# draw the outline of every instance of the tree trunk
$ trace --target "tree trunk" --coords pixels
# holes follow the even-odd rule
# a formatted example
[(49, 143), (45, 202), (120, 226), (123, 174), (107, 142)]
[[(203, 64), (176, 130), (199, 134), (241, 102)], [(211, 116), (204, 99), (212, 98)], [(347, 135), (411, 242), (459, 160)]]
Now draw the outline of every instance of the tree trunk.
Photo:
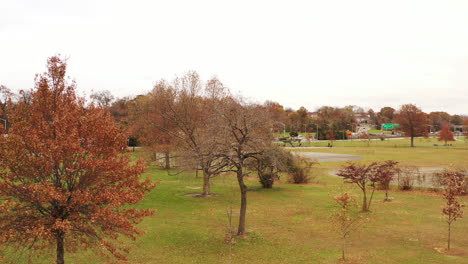
[(363, 212), (367, 212), (368, 210), (367, 198), (366, 191), (363, 191), (363, 199), (362, 210)]
[(414, 137), (415, 136), (411, 135), (411, 147), (414, 147)]
[(374, 184), (371, 195), (369, 199), (369, 201), (366, 209), (368, 210), (366, 211), (370, 211), (370, 208), (373, 197), (375, 190), (375, 182)]
[(170, 153), (168, 152), (163, 153), (165, 154), (165, 169), (169, 170), (171, 168), (170, 165)]
[(447, 250), (450, 250), (451, 234), (451, 222), (448, 222), (448, 246)]
[(345, 246), (346, 240), (347, 239), (343, 238), (342, 245), (342, 260), (345, 260)]
[(237, 173), (237, 177), (241, 193), (241, 204), (239, 222), (237, 236), (240, 236), (245, 234), (245, 222), (246, 218), (247, 200), (247, 187), (244, 182), (243, 179), (243, 171), (238, 169)]
[(205, 172), (203, 174), (203, 191), (202, 195), (205, 196), (209, 195), (211, 192), (210, 178), (210, 174)]
[(61, 231), (56, 231), (56, 237), (57, 247), (56, 251), (57, 255), (56, 263), (59, 264), (63, 264), (65, 263), (64, 258), (64, 238), (65, 234)]

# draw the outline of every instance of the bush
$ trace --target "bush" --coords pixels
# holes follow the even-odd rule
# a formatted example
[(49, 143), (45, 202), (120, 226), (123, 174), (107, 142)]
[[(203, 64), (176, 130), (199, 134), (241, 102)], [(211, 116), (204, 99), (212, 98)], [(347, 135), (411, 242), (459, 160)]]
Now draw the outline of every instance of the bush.
[(348, 139), (347, 131), (334, 131), (334, 132), (326, 130), (319, 130), (318, 137), (319, 140), (328, 140), (333, 141), (338, 139), (339, 140), (344, 139)]
[(298, 132), (292, 131), (288, 134), (292, 137), (297, 137), (299, 135)]
[(272, 188), (275, 181), (279, 179), (279, 172), (286, 171), (290, 164), (292, 164), (293, 156), (290, 152), (284, 150), (278, 147), (273, 147), (268, 149), (259, 157), (250, 161), (247, 165), (249, 169), (256, 171), (260, 182), (263, 188)]
[(404, 190), (412, 190), (415, 182), (417, 181), (420, 186), (424, 180), (424, 175), (422, 175), (417, 167), (407, 166), (401, 168), (398, 174), (398, 185), (399, 189)]
[(268, 189), (272, 188), (275, 181), (275, 180), (279, 179), (279, 177), (277, 173), (268, 173), (264, 174), (258, 174), (259, 180), (263, 188), (268, 188)]
[(317, 164), (317, 162), (313, 161), (309, 161), (301, 157), (295, 157), (293, 161), (290, 165), (288, 170), (289, 180), (290, 183), (299, 184), (308, 183), (313, 180), (316, 176), (313, 172), (313, 165)]

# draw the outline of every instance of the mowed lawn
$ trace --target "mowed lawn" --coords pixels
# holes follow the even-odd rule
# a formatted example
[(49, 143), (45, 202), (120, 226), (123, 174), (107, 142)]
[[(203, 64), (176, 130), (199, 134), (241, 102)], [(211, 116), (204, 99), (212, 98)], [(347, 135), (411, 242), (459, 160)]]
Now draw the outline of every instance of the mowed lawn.
[[(339, 263), (341, 242), (330, 219), (336, 208), (332, 197), (343, 190), (352, 190), (360, 198), (360, 191), (351, 185), (342, 183), (341, 179), (327, 174), (327, 168), (336, 168), (344, 163), (327, 162), (322, 164), (313, 183), (300, 185), (288, 184), (286, 175), (270, 190), (261, 189), (253, 173), (248, 179), (249, 192), (248, 197), (247, 226), (248, 233), (246, 237), (237, 239), (234, 245), (225, 242), (229, 224), (227, 212), (233, 210), (233, 229), (237, 228), (239, 201), (238, 186), (233, 176), (225, 175), (214, 179), (212, 191), (218, 195), (207, 198), (188, 197), (184, 194), (200, 192), (201, 180), (192, 173), (170, 175), (153, 165), (145, 174), (160, 183), (138, 207), (143, 208), (154, 208), (158, 213), (142, 222), (139, 227), (147, 232), (135, 241), (125, 240), (130, 249), (127, 262), (102, 257), (92, 252), (66, 253), (66, 263), (240, 263)], [(444, 203), (440, 193), (421, 190), (411, 192), (392, 190), (390, 196), (395, 197), (392, 202), (383, 202), (384, 192), (377, 192), (369, 214), (365, 214), (370, 220), (358, 231), (350, 235), (348, 249), (349, 263), (468, 263), (468, 215), (453, 224), (452, 242), (453, 252), (448, 254), (439, 251), (446, 246), (447, 226), (441, 212), (441, 207)], [(467, 162), (468, 150), (464, 148), (464, 142), (457, 142), (455, 147), (434, 147), (432, 142), (417, 148), (382, 146), (385, 142), (377, 141), (373, 147), (361, 141), (362, 145), (338, 146), (331, 148), (312, 150), (317, 151), (362, 155), (365, 162), (393, 159), (404, 164), (431, 167), (444, 167), (453, 164), (462, 165)], [(10, 252), (4, 260), (17, 263), (28, 263), (20, 252)], [(44, 256), (32, 263), (53, 263), (53, 256)], [(461, 201), (468, 205), (468, 197), (464, 196)]]

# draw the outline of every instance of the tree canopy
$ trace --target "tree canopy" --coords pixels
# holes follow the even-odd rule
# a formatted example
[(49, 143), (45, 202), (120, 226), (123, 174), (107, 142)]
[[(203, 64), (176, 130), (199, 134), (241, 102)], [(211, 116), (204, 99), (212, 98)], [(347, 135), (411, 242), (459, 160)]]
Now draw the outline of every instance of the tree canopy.
[(0, 241), (16, 247), (29, 247), (37, 249), (56, 247), (57, 263), (64, 263), (64, 255), (65, 249), (72, 251), (82, 248), (91, 248), (104, 249), (107, 253), (119, 258), (124, 258), (125, 249), (113, 241), (122, 235), (133, 239), (142, 232), (134, 226), (144, 217), (152, 214), (151, 210), (135, 209), (126, 205), (138, 203), (154, 186), (149, 180), (141, 181), (140, 176), (145, 169), (142, 162), (131, 163), (130, 157), (126, 153), (127, 134), (122, 132), (108, 113), (76, 96), (74, 82), (68, 83), (65, 77), (67, 63), (55, 55), (48, 60), (46, 73), (37, 76), (35, 88), (31, 92), (30, 104), (20, 101), (11, 112), (10, 117), (11, 129), (8, 137), (0, 137), (0, 185), (0, 196), (2, 200), (0, 207)]

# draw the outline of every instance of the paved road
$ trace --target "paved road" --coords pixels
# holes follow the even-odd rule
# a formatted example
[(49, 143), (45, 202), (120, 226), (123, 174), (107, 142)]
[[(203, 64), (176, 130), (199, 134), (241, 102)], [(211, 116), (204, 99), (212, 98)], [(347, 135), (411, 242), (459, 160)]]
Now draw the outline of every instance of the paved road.
[(313, 152), (292, 152), (295, 154), (301, 156), (310, 160), (318, 161), (319, 162), (331, 162), (348, 161), (359, 160), (363, 158), (364, 157), (354, 155), (342, 154), (329, 153)]

